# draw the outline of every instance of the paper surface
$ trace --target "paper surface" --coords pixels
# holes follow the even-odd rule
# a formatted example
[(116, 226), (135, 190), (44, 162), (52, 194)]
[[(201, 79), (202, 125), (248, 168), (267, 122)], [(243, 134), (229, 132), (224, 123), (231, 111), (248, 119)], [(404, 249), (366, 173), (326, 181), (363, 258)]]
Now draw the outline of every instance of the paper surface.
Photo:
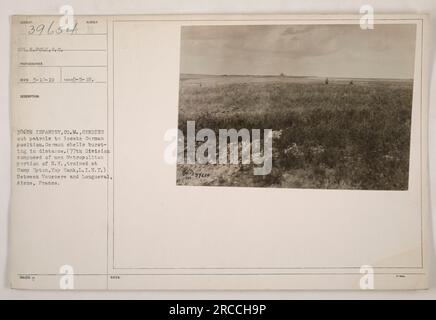
[[(12, 174), (10, 282), (13, 288), (40, 289), (415, 289), (427, 288), (426, 262), (428, 201), (427, 142), (428, 17), (419, 15), (376, 16), (373, 29), (362, 30), (359, 16), (220, 15), (216, 16), (75, 16), (68, 28), (62, 28), (63, 18), (50, 16), (12, 16), (11, 86), (12, 136)], [(220, 162), (219, 129), (247, 129), (251, 157), (231, 163), (231, 151), (242, 152), (243, 146), (224, 145), (229, 157)], [(207, 157), (208, 164), (200, 163), (199, 141), (190, 142), (189, 127), (194, 123), (217, 141), (208, 151), (217, 151), (216, 157)], [(263, 151), (254, 162), (256, 142)], [(172, 134), (179, 128), (178, 137), (187, 136), (181, 143)], [(271, 168), (255, 175), (256, 169), (267, 168), (271, 159)], [(268, 140), (272, 147), (269, 158)]]

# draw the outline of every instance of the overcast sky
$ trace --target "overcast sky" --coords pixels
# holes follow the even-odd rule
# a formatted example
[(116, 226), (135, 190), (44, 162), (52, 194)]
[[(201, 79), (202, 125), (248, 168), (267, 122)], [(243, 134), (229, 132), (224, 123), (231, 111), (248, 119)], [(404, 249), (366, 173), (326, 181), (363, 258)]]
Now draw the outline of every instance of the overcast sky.
[(194, 26), (182, 27), (181, 42), (181, 72), (197, 74), (251, 74), (266, 75), (283, 73), (292, 76), (351, 77), (360, 78), (413, 78), (416, 26), (412, 25), (386, 25), (376, 24), (374, 30), (363, 30), (357, 25), (326, 25), (248, 26)]

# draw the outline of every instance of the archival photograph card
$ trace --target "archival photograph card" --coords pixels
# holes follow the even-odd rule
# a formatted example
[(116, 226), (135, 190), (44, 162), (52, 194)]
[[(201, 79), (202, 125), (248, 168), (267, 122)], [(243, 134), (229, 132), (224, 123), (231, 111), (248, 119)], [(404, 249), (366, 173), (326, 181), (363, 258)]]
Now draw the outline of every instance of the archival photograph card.
[(357, 15), (149, 15), (121, 16), (11, 16), (11, 75), (12, 181), (9, 270), (12, 289), (87, 290), (150, 290), (154, 289), (245, 290), (326, 289), (359, 290), (420, 290), (428, 287), (428, 140), (429, 16), (412, 14), (365, 17)]

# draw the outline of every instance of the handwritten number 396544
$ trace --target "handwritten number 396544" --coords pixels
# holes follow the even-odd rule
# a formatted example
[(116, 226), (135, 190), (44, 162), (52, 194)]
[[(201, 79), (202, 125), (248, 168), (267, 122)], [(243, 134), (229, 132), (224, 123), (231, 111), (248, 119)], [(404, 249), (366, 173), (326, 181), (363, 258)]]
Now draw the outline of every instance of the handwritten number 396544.
[(28, 34), (31, 35), (54, 35), (69, 34), (73, 34), (77, 33), (78, 29), (78, 25), (76, 22), (73, 26), (73, 28), (67, 29), (60, 26), (55, 26), (55, 21), (51, 21), (50, 24), (32, 24), (28, 26)]

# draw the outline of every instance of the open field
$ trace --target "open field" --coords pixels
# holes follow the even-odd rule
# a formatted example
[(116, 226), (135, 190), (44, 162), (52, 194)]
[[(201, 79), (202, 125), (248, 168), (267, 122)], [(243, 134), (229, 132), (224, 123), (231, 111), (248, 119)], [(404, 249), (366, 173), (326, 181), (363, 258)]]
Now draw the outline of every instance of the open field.
[(270, 129), (274, 130), (272, 172), (266, 176), (253, 176), (252, 164), (248, 165), (178, 165), (177, 180), (178, 185), (211, 185), (255, 187), (317, 188), (336, 189), (395, 190), (408, 189), (410, 130), (413, 80), (331, 79), (325, 84), (325, 78), (274, 76), (228, 76), (181, 75), (179, 105), (179, 127), (185, 134), (187, 121), (195, 121), (197, 130), (202, 128), (219, 129)]

